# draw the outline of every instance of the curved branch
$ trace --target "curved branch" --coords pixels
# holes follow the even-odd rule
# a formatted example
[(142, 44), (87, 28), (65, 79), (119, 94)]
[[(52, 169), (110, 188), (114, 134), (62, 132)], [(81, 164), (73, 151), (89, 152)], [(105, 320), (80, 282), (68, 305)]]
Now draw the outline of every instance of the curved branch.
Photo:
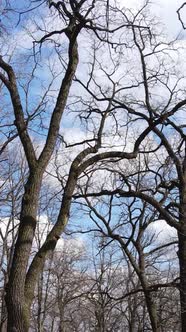
[(36, 165), (36, 157), (33, 145), (29, 135), (27, 129), (26, 123), (24, 117), (24, 113), (22, 105), (20, 96), (18, 90), (15, 74), (13, 68), (3, 60), (2, 56), (0, 56), (0, 68), (2, 68), (6, 73), (8, 77), (8, 79), (2, 74), (1, 73), (0, 78), (6, 86), (9, 91), (11, 97), (11, 101), (13, 106), (15, 118), (15, 124), (17, 128), (20, 139), (23, 145), (27, 160), (30, 169), (34, 169)]
[(72, 196), (76, 199), (78, 198), (89, 197), (96, 197), (105, 196), (118, 195), (121, 197), (135, 197), (139, 198), (148, 203), (152, 206), (160, 213), (161, 217), (165, 219), (165, 220), (169, 225), (169, 226), (173, 227), (179, 231), (180, 229), (181, 231), (181, 227), (178, 223), (164, 208), (156, 199), (140, 191), (135, 191), (131, 190), (129, 191), (125, 191), (121, 189), (117, 189), (112, 191), (107, 190), (103, 190), (99, 192), (93, 193), (87, 193), (84, 195), (81, 194)]

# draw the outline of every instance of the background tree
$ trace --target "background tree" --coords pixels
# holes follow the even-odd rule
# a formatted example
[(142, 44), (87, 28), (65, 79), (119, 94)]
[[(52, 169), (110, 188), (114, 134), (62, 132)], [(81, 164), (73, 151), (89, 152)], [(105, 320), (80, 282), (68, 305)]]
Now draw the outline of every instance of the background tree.
[[(135, 277), (133, 276), (130, 290), (125, 290), (123, 295), (120, 294), (119, 298), (125, 300), (128, 296), (131, 301), (132, 295), (142, 292), (143, 302), (146, 302), (146, 308), (150, 319), (149, 326), (154, 331), (160, 331), (164, 325), (164, 321), (160, 319), (163, 299), (160, 295), (163, 288), (171, 287), (175, 288), (175, 293), (177, 292), (176, 288), (179, 284), (175, 272), (178, 269), (174, 262), (176, 258), (177, 261), (175, 246), (178, 243), (176, 239), (169, 240), (165, 238), (163, 242), (158, 244), (157, 237), (153, 228), (156, 218), (156, 212), (151, 212), (151, 207), (144, 203), (141, 204), (136, 198), (127, 200), (119, 199), (112, 196), (110, 200), (95, 198), (92, 202), (86, 197), (87, 207), (90, 211), (90, 217), (99, 231), (105, 239), (105, 246), (108, 246), (110, 242), (114, 242), (118, 243), (120, 250), (124, 253), (124, 258), (128, 261), (130, 274), (134, 273)], [(166, 317), (166, 329), (167, 327), (169, 318), (172, 325), (172, 315)], [(124, 284), (128, 285), (130, 278), (126, 278)], [(148, 319), (145, 313), (145, 319), (146, 327)], [(171, 252), (170, 257), (166, 254), (167, 250)], [(135, 330), (135, 320), (134, 319), (134, 326), (130, 328)], [(157, 306), (157, 298), (160, 303)], [(137, 321), (142, 320), (138, 317)], [(166, 297), (166, 291), (163, 291)], [(139, 281), (136, 283), (135, 279)], [(115, 299), (117, 297), (112, 295)]]
[(25, 162), (21, 152), (17, 150), (16, 154), (14, 150), (14, 146), (13, 148), (6, 149), (3, 154), (3, 160), (1, 157), (0, 169), (1, 167), (1, 197), (0, 208), (1, 212), (0, 229), (0, 233), (1, 237), (0, 241), (1, 245), (0, 256), (0, 273), (2, 286), (1, 289), (1, 331), (6, 331), (7, 316), (6, 305), (4, 299), (6, 285), (8, 281), (8, 277), (13, 256), (13, 252), (17, 236), (18, 225), (19, 211), (20, 201), (23, 193), (24, 183), (27, 173)]

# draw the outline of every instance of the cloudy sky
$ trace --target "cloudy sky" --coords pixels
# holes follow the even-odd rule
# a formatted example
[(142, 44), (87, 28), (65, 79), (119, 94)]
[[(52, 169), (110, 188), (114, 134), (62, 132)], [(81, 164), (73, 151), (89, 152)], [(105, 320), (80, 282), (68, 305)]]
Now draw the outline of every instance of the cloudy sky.
[[(177, 10), (179, 9), (184, 2), (183, 0), (153, 0), (152, 2), (151, 0), (152, 6), (152, 10), (155, 15), (161, 19), (167, 29), (168, 32), (174, 37), (179, 34), (183, 30), (179, 21), (178, 20)], [(144, 2), (145, 1), (133, 0), (128, 1), (126, 0), (120, 0), (123, 5), (127, 7), (135, 8), (139, 8)], [(184, 22), (186, 23), (186, 6), (184, 6), (180, 12)]]
[[(186, 38), (186, 34), (183, 30), (181, 24), (178, 19), (177, 13), (176, 12), (179, 7), (183, 4), (183, 0), (154, 0), (152, 7), (153, 14), (160, 18), (165, 25), (165, 27), (169, 35), (173, 38), (180, 34), (179, 38), (184, 41)], [(28, 34), (25, 29), (21, 29), (21, 22), (17, 29), (17, 37), (15, 34), (13, 37), (19, 47), (32, 47), (32, 38)], [(130, 8), (138, 8), (144, 2), (137, 0), (130, 0)], [(186, 23), (186, 5), (181, 12), (182, 18)], [(75, 132), (73, 127), (73, 136), (71, 131), (71, 136), (76, 138), (80, 136), (80, 131)], [(123, 6), (129, 7), (129, 1), (127, 0), (120, 0)], [(68, 132), (69, 134), (69, 127)], [(28, 23), (31, 24), (31, 22)], [(29, 26), (26, 27), (29, 28)]]

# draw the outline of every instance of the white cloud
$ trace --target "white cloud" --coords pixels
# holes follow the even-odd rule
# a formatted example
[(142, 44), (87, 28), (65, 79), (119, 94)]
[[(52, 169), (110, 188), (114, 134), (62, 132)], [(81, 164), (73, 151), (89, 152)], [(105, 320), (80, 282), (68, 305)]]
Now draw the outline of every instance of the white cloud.
[(166, 243), (169, 241), (173, 241), (177, 240), (177, 233), (176, 229), (168, 225), (166, 221), (162, 220), (158, 220), (154, 222), (153, 222), (148, 226), (147, 230), (156, 234), (154, 235), (157, 237), (157, 241), (160, 243)]

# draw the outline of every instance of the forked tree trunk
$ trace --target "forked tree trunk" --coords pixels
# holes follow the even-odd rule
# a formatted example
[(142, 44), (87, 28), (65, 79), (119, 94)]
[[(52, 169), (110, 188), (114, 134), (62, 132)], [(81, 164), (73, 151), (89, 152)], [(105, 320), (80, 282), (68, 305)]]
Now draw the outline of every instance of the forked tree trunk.
[[(24, 114), (16, 82), (16, 77), (12, 68), (0, 58), (1, 67), (7, 72), (10, 82), (6, 84), (10, 92), (16, 120), (17, 129), (24, 148), (29, 166), (30, 174), (27, 182), (25, 186), (25, 192), (22, 201), (19, 230), (14, 252), (14, 255), (10, 272), (9, 281), (7, 287), (6, 302), (8, 314), (8, 332), (28, 332), (30, 325), (30, 310), (38, 277), (42, 270), (47, 255), (50, 251), (55, 249), (56, 244), (64, 228), (69, 213), (71, 198), (76, 182), (77, 176), (74, 181), (74, 185), (71, 190), (67, 188), (67, 193), (72, 193), (67, 198), (63, 199), (57, 222), (45, 244), (39, 251), (34, 259), (33, 269), (29, 268), (29, 278), (28, 275), (28, 268), (31, 249), (36, 227), (37, 219), (37, 214), (39, 202), (39, 196), (43, 175), (52, 155), (60, 128), (60, 123), (74, 75), (78, 64), (78, 48), (76, 39), (81, 27), (77, 25), (75, 20), (71, 20), (66, 30), (66, 35), (69, 39), (69, 60), (65, 76), (62, 81), (55, 107), (52, 115), (45, 146), (38, 160), (35, 154), (34, 148), (25, 126)], [(71, 189), (71, 181), (68, 180), (68, 185)]]

